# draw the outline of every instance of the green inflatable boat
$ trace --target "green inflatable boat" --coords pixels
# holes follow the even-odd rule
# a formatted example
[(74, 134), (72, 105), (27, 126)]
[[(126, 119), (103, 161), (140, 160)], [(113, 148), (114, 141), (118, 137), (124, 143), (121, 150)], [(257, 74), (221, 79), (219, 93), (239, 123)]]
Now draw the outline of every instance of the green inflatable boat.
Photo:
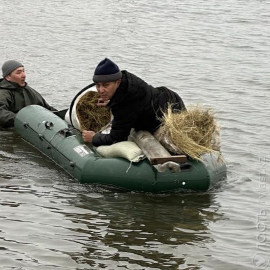
[(100, 185), (130, 191), (140, 192), (159, 193), (197, 191), (205, 191), (226, 178), (226, 165), (216, 154), (206, 154), (202, 156), (202, 161), (199, 161), (187, 158), (186, 162), (180, 164), (180, 172), (175, 172), (168, 170), (160, 172), (151, 164), (147, 158), (135, 163), (121, 157), (105, 158), (99, 155), (93, 146), (84, 142), (79, 131), (66, 122), (63, 117), (36, 105), (31, 105), (20, 110), (17, 114), (15, 120), (15, 129), (23, 139), (32, 145), (62, 168), (81, 183)]

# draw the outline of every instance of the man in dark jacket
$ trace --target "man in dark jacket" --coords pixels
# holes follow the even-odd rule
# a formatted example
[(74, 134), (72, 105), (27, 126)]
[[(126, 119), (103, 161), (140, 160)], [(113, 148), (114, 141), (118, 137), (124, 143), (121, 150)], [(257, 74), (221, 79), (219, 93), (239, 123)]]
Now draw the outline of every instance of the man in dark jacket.
[(24, 67), (21, 63), (13, 60), (9, 60), (4, 63), (2, 67), (3, 77), (0, 81), (0, 127), (5, 128), (13, 127), (16, 113), (23, 108), (29, 105), (39, 105), (48, 109), (48, 110), (55, 111), (55, 109), (49, 105), (39, 93), (29, 86), (27, 84), (25, 81), (26, 77)]
[(152, 133), (159, 128), (163, 114), (167, 110), (169, 103), (172, 107), (173, 111), (178, 111), (185, 110), (185, 106), (180, 96), (174, 92), (165, 87), (159, 87), (155, 88), (133, 74), (126, 71), (120, 71), (117, 65), (109, 59), (106, 58), (99, 63), (95, 70), (93, 80), (96, 84), (96, 87), (100, 97), (98, 104), (98, 106), (106, 106), (110, 108), (113, 115), (112, 127), (109, 134), (96, 133), (92, 131), (83, 131), (82, 135), (85, 142), (93, 143), (94, 146), (105, 145), (110, 145), (114, 143), (127, 140), (132, 128), (136, 130), (145, 130)]

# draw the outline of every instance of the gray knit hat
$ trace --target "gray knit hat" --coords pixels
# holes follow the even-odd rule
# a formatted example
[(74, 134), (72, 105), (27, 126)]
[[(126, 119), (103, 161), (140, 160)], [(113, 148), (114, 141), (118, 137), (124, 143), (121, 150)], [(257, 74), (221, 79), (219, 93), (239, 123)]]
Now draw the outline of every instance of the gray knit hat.
[(20, 63), (14, 60), (9, 60), (7, 61), (3, 64), (2, 69), (3, 77), (4, 77), (8, 75), (13, 71), (19, 67), (23, 67), (24, 66)]

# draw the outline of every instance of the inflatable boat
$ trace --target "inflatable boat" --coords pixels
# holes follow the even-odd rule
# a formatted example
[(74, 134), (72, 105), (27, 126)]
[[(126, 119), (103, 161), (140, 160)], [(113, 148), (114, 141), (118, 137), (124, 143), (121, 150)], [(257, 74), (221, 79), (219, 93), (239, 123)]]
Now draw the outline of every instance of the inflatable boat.
[(81, 132), (65, 121), (63, 115), (53, 113), (42, 107), (36, 105), (32, 105), (24, 108), (17, 113), (15, 120), (15, 129), (21, 137), (65, 170), (69, 174), (81, 183), (100, 185), (128, 191), (156, 193), (180, 192), (193, 191), (205, 191), (226, 178), (226, 165), (219, 155), (215, 154), (203, 154), (200, 161), (189, 158), (179, 164), (180, 170), (177, 172), (169, 170), (159, 171), (147, 158), (135, 163), (121, 157), (112, 157), (110, 158), (101, 156), (92, 145), (84, 142), (81, 135)]

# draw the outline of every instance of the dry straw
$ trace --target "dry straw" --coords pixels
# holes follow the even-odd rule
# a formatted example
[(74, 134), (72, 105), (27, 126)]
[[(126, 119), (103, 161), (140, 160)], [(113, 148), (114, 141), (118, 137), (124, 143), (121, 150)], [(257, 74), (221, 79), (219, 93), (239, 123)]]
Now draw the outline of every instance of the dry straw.
[(177, 149), (178, 153), (184, 153), (192, 158), (200, 160), (200, 156), (205, 153), (210, 152), (218, 152), (213, 149), (212, 145), (213, 139), (213, 135), (218, 128), (215, 120), (214, 113), (209, 109), (205, 109), (198, 105), (189, 107), (186, 111), (179, 113), (173, 113), (170, 105), (162, 120), (162, 127), (161, 129), (163, 133), (162, 136), (166, 138), (167, 143), (169, 142), (173, 144), (173, 150)]
[(77, 104), (76, 109), (76, 113), (82, 129), (87, 130), (91, 130), (95, 132), (99, 131), (110, 122), (111, 118), (111, 116), (110, 112), (107, 107), (103, 107), (97, 106), (98, 97), (98, 93), (94, 91), (89, 91), (81, 97)]

